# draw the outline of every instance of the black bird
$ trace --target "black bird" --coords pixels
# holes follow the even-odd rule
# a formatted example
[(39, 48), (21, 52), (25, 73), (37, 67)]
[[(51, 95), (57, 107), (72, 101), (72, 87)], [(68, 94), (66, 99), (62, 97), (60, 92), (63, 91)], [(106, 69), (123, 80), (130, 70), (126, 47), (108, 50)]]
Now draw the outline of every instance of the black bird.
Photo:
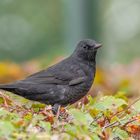
[(15, 94), (19, 95), (28, 99), (41, 102), (46, 104), (50, 104), (54, 106), (59, 106), (57, 105), (65, 106), (69, 104), (73, 104), (87, 94), (87, 93), (91, 87), (92, 84), (95, 76), (96, 66), (96, 57), (97, 49), (102, 45), (91, 39), (84, 39), (78, 43), (76, 48), (72, 55), (60, 62), (52, 66), (47, 69), (41, 71), (29, 76), (23, 80), (17, 81), (13, 83), (0, 85), (0, 89), (1, 89), (12, 92)]

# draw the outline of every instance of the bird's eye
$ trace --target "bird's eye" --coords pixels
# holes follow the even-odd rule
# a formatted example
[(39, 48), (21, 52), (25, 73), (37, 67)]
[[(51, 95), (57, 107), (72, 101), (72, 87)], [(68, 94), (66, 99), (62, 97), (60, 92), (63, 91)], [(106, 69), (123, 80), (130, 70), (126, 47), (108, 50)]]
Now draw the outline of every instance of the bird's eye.
[(82, 47), (85, 49), (88, 50), (90, 49), (90, 46), (88, 45), (86, 45)]
[(87, 46), (85, 46), (82, 48), (86, 49), (89, 47)]

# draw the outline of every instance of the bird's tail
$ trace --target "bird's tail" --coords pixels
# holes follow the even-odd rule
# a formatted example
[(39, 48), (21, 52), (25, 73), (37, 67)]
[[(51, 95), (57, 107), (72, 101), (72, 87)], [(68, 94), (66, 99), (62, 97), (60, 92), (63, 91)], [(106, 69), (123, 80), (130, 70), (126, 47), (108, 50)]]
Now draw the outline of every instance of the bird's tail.
[(1, 84), (0, 87), (0, 89), (12, 92), (15, 88), (11, 85), (9, 84)]

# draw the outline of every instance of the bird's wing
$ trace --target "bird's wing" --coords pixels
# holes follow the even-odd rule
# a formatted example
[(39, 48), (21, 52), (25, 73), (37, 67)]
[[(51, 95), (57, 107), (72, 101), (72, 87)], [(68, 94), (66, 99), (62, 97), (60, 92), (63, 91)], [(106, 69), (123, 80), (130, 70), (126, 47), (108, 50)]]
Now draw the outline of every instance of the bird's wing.
[(34, 74), (28, 77), (21, 82), (27, 82), (31, 83), (31, 82), (39, 84), (54, 84), (67, 85), (71, 86), (79, 84), (83, 82), (84, 82), (84, 81), (86, 77), (82, 76), (84, 75), (82, 74), (73, 73), (72, 71), (68, 70), (67, 71), (55, 70), (55, 71), (48, 69), (49, 70), (44, 70)]
[(69, 72), (65, 72), (59, 71), (55, 72), (51, 71), (51, 72), (46, 70), (46, 71), (44, 70), (42, 71), (41, 71), (37, 73), (32, 75), (21, 81), (21, 82), (26, 83), (26, 82), (30, 83), (45, 84), (60, 84), (64, 85), (69, 83), (73, 78), (73, 74), (72, 74)]
[(72, 80), (69, 82), (69, 86), (72, 86), (80, 84), (84, 82), (86, 82), (84, 81), (88, 78), (86, 77), (80, 77), (76, 78)]

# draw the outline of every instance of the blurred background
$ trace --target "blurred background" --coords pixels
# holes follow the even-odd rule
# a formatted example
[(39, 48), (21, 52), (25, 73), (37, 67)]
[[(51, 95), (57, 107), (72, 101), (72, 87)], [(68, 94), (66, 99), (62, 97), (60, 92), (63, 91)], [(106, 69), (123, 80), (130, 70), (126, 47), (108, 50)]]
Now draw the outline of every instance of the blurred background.
[(140, 63), (139, 59), (140, 49), (139, 45), (140, 43), (140, 0), (105, 0), (61, 0), (57, 1), (53, 0), (0, 0), (0, 83), (8, 82), (25, 77), (25, 76), (56, 62), (69, 55), (73, 50), (78, 41), (84, 38), (92, 38), (103, 44), (103, 48), (98, 53), (98, 70), (96, 78), (97, 91), (114, 92), (120, 90), (138, 93), (139, 92), (140, 74)]

